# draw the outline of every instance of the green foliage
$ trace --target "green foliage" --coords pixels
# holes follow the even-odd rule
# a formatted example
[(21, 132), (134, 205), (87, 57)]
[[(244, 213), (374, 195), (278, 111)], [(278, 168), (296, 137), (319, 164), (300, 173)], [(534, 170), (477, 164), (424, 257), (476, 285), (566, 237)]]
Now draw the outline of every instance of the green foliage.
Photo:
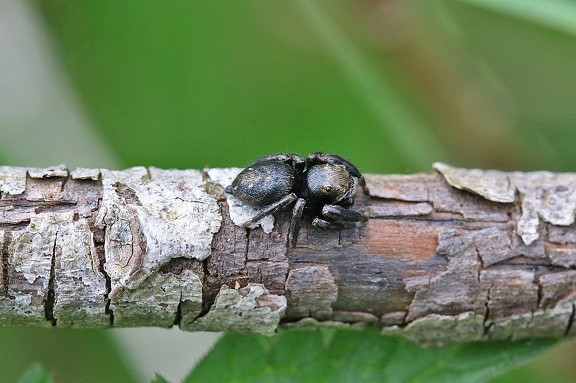
[[(269, 4), (256, 1), (238, 3), (174, 1), (168, 6), (160, 1), (143, 6), (140, 1), (129, 0), (119, 3), (114, 1), (73, 3), (61, 1), (39, 3), (60, 44), (62, 56), (67, 67), (97, 123), (127, 166), (147, 164), (166, 167), (241, 166), (262, 154), (283, 151), (306, 153), (319, 150), (336, 152), (353, 159), (365, 169), (369, 166), (375, 171), (385, 171), (392, 164), (428, 170), (431, 161), (439, 159), (426, 150), (417, 153), (407, 144), (399, 148), (392, 136), (410, 137), (415, 145), (419, 136), (415, 128), (427, 133), (424, 122), (415, 123), (419, 113), (397, 82), (388, 85), (388, 75), (359, 57), (361, 40), (353, 40), (354, 45), (346, 45), (343, 55), (367, 65), (371, 72), (363, 71), (364, 65), (350, 67), (334, 58), (334, 47), (315, 30), (317, 26), (305, 7), (306, 2)], [(285, 27), (279, 30), (270, 19), (271, 14)], [(329, 15), (323, 10), (316, 13), (330, 22)], [(340, 3), (343, 10), (350, 6)], [(359, 83), (358, 74), (365, 76)]]
[(152, 379), (151, 383), (169, 383), (168, 380), (167, 380), (160, 375), (158, 373), (153, 380)]
[(18, 381), (18, 383), (54, 383), (47, 371), (39, 364), (32, 364), (21, 377)]
[(424, 348), (403, 338), (380, 336), (376, 327), (359, 331), (339, 330), (305, 331), (293, 330), (283, 331), (272, 337), (231, 334), (225, 335), (206, 358), (196, 368), (185, 382), (259, 382), (385, 382), (389, 383), (446, 382), (483, 382), (531, 358), (554, 344), (554, 340), (539, 340), (528, 342), (472, 342), (441, 348)]
[(571, 17), (576, 12), (573, 3), (557, 0), (543, 4), (537, 1), (445, 0), (407, 2), (385, 7), (340, 1), (296, 1), (284, 3), (249, 1), (238, 3), (171, 1), (169, 6), (161, 2), (122, 1), (72, 2), (58, 0), (38, 3), (57, 41), (61, 57), (97, 126), (127, 166), (147, 164), (163, 167), (243, 166), (261, 154), (281, 151), (308, 152), (321, 150), (338, 153), (353, 160), (364, 172), (398, 172), (429, 171), (432, 161), (449, 161), (456, 165), (507, 168), (546, 168), (550, 170), (570, 170), (576, 156), (570, 145), (575, 139), (576, 113), (571, 101), (576, 97), (576, 53), (573, 48), (576, 36)]
[(62, 329), (27, 327), (0, 327), (0, 382), (15, 382), (32, 363), (39, 363), (54, 376), (55, 382), (71, 382), (94, 383), (100, 382), (119, 383), (129, 383), (135, 381), (122, 355), (116, 346), (109, 332), (102, 330), (76, 329)]

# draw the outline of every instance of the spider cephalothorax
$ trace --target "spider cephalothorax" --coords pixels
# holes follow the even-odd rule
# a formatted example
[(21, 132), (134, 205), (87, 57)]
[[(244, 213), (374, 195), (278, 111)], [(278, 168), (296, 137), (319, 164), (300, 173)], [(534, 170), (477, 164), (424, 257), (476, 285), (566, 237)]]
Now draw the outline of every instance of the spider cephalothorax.
[(308, 155), (305, 160), (297, 154), (276, 154), (262, 157), (240, 172), (226, 191), (247, 204), (265, 208), (250, 220), (244, 223), (244, 227), (248, 227), (265, 216), (273, 213), (294, 203), (288, 239), (291, 246), (296, 246), (298, 233), (305, 208), (313, 218), (312, 225), (325, 230), (335, 230), (365, 219), (361, 213), (347, 209), (354, 204), (355, 182), (356, 177), (364, 193), (369, 194), (364, 178), (354, 165), (340, 156), (318, 152)]

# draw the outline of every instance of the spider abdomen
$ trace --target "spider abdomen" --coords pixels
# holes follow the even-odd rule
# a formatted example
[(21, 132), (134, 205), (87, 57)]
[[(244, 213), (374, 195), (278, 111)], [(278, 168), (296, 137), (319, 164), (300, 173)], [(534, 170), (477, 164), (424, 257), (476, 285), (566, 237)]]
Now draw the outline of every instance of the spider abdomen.
[(263, 162), (257, 162), (246, 168), (236, 177), (231, 186), (230, 192), (245, 203), (261, 206), (268, 205), (291, 193), (294, 186), (294, 169), (290, 166), (284, 163), (276, 161), (265, 161)]

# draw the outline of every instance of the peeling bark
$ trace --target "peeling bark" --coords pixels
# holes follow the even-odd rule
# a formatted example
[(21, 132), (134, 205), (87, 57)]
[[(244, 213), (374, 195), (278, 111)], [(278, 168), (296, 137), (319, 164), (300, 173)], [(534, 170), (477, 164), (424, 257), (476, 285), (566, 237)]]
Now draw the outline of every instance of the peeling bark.
[(405, 175), (367, 175), (371, 198), (359, 195), (353, 208), (364, 212), (370, 219), (344, 231), (323, 232), (304, 222), (295, 249), (287, 246), (290, 212), (281, 212), (245, 230), (240, 225), (257, 213), (223, 192), (240, 169), (172, 170), (139, 167), (120, 171), (81, 168), (70, 172), (63, 165), (48, 169), (0, 167), (0, 323), (5, 324), (75, 327), (179, 326), (182, 330), (234, 331), (273, 334), (278, 325), (304, 327), (378, 325), (384, 334), (401, 334), (424, 344), (439, 345), (468, 340), (572, 336), (576, 300), (576, 174), (541, 172), (525, 173), (459, 169), (443, 164), (434, 164), (437, 173)]

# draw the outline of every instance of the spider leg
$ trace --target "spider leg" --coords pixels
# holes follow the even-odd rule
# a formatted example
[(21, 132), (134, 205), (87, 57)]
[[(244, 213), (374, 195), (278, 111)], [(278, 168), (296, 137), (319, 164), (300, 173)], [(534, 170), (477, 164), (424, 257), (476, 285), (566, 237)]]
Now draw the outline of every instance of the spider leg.
[(342, 222), (332, 221), (328, 221), (318, 217), (315, 217), (312, 221), (312, 225), (317, 228), (327, 231), (331, 231), (339, 229), (345, 226), (346, 225)]
[(295, 247), (297, 242), (299, 230), (300, 230), (301, 222), (304, 209), (306, 202), (304, 198), (298, 198), (295, 204), (293, 209), (292, 218), (290, 224), (290, 229), (288, 235), (288, 242), (291, 247)]
[(323, 206), (322, 211), (322, 215), (328, 219), (335, 221), (356, 222), (364, 220), (365, 216), (357, 211), (349, 210), (341, 206), (337, 205), (330, 205), (328, 204)]
[(345, 166), (347, 171), (354, 177), (356, 177), (365, 195), (369, 196), (370, 194), (363, 176), (357, 168), (351, 163), (347, 160), (337, 155), (332, 154), (328, 154), (320, 152), (315, 152), (307, 156), (307, 162), (312, 165), (319, 164), (337, 164)]
[(339, 205), (332, 205), (328, 204), (323, 206), (322, 211), (322, 215), (325, 219), (319, 217), (315, 217), (312, 222), (312, 226), (328, 231), (344, 228), (349, 228), (354, 226), (353, 222), (361, 221), (367, 219), (364, 215), (356, 211), (349, 210)]
[(279, 200), (268, 206), (257, 214), (257, 215), (253, 217), (242, 225), (247, 228), (253, 225), (253, 223), (258, 221), (264, 217), (270, 214), (274, 213), (280, 209), (287, 206), (291, 203), (295, 201), (297, 198), (295, 193), (290, 193)]
[(338, 205), (342, 207), (347, 208), (353, 205), (354, 204), (355, 184), (353, 177), (350, 177), (349, 189), (348, 190), (345, 194), (335, 201), (333, 201), (333, 205)]

